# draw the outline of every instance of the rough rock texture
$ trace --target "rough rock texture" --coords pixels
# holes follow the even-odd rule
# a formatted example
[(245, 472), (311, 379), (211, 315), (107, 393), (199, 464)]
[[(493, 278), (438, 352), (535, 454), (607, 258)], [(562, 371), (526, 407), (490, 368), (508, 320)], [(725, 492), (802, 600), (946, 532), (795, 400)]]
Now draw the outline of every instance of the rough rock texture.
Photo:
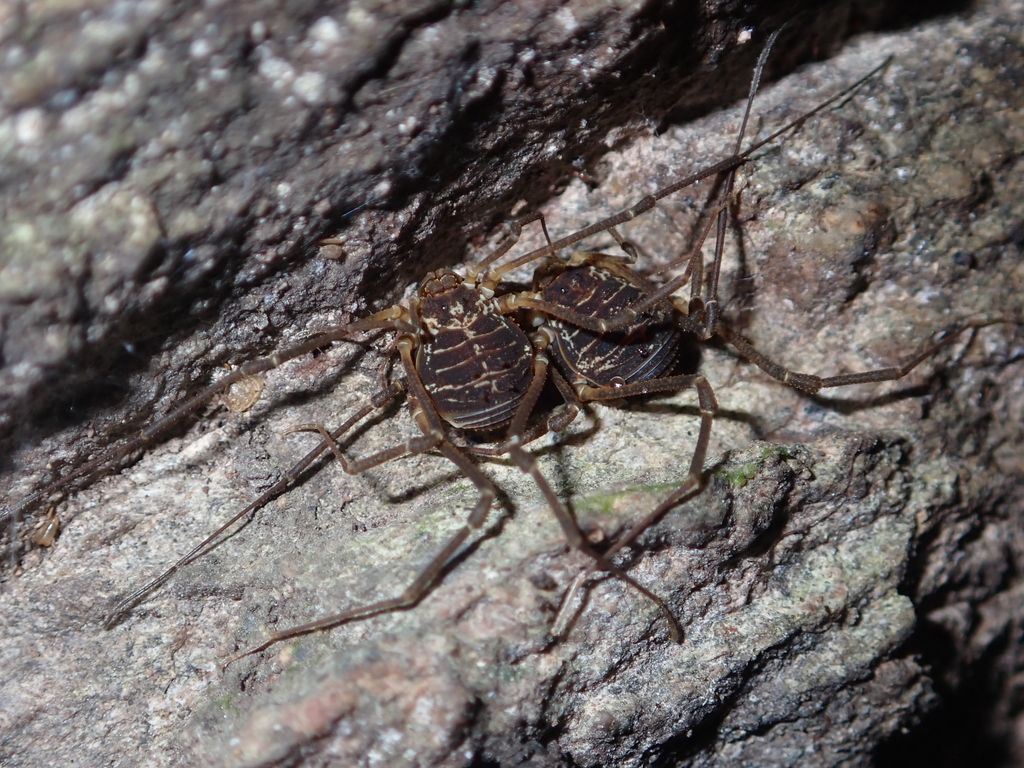
[[(162, 569), (255, 495), (314, 442), (288, 426), (318, 420), (336, 423), (374, 390), (379, 354), (346, 348), (308, 357), (267, 375), (264, 397), (250, 412), (220, 413), (155, 447), (120, 475), (94, 483), (57, 507), (64, 531), (51, 549), (30, 551), (0, 597), (0, 762), (6, 765), (934, 765), (1024, 760), (1024, 336), (1017, 326), (993, 326), (966, 337), (906, 380), (806, 398), (768, 379), (721, 347), (701, 351), (721, 407), (709, 460), (709, 489), (644, 535), (626, 559), (633, 575), (670, 601), (685, 630), (684, 643), (669, 643), (664, 620), (650, 604), (615, 580), (595, 579), (562, 639), (550, 637), (560, 600), (586, 559), (569, 552), (530, 479), (503, 461), (485, 464), (505, 494), (487, 537), (473, 544), (429, 596), (413, 610), (355, 623), (239, 661), (222, 674), (218, 663), (233, 651), (287, 626), (397, 592), (457, 526), (476, 493), (451, 465), (432, 455), (393, 463), (353, 478), (328, 465), (265, 510), (247, 528), (189, 567), (111, 632), (99, 620), (116, 597)], [(619, 146), (645, 119), (657, 124), (681, 95), (699, 87), (689, 80), (670, 92), (642, 67), (709, 64), (720, 55), (738, 96), (757, 45), (722, 54), (750, 20), (693, 29), (707, 53), (659, 57), (649, 39), (691, 49), (597, 13), (593, 35), (613, 40), (584, 54), (633, 73), (624, 94), (607, 84), (607, 69), (578, 60), (575, 80), (554, 76), (570, 65), (567, 41), (586, 39), (562, 9), (503, 60), (558, 49), (564, 69), (508, 65), (485, 76), (487, 45), (470, 45), (442, 99), (422, 85), (424, 51), (448, 51), (434, 36), (477, 10), (405, 9), (403, 34), (353, 34), (345, 46), (332, 37), (377, 17), (352, 10), (330, 31), (324, 12), (295, 10), (295, 29), (273, 26), (268, 8), (250, 18), (183, 27), (190, 14), (241, 13), (232, 6), (161, 11), (162, 6), (130, 4), (163, 23), (140, 22), (146, 37), (96, 11), (94, 48), (42, 44), (25, 52), (48, 50), (55, 60), (20, 65), (3, 95), (20, 145), (50, 147), (52, 131), (76, 124), (66, 114), (105, 99), (127, 108), (119, 141), (76, 154), (73, 141), (52, 139), (72, 160), (54, 167), (49, 222), (8, 204), (3, 234), (24, 265), (62, 256), (36, 294), (13, 296), (4, 345), (9, 406), (23, 412), (94, 399), (95, 371), (117, 370), (135, 359), (130, 397), (94, 422), (100, 441), (126, 413), (143, 415), (200, 378), (217, 362), (234, 362), (395, 294), (403, 282), (452, 259), (467, 235), (484, 237), (517, 199), (544, 199), (579, 156), (587, 173), (544, 207), (552, 234), (572, 231), (715, 157), (733, 140), (739, 108)], [(896, 58), (886, 75), (851, 101), (765, 151), (742, 174), (723, 293), (728, 314), (767, 353), (805, 371), (834, 372), (887, 366), (955, 318), (1020, 308), (1023, 292), (1024, 9), (1020, 3), (992, 3), (964, 16), (857, 40), (828, 63), (810, 67), (764, 90), (756, 108), (767, 129), (804, 110), (883, 60)], [(538, 446), (544, 471), (593, 535), (613, 536), (678, 483), (692, 446), (696, 415), (691, 393), (625, 407), (596, 407), (591, 419), (550, 447)], [(687, 244), (707, 189), (687, 190), (636, 222), (626, 234), (641, 245), (646, 264), (664, 263)], [(144, 117), (170, 108), (155, 98), (146, 112), (144, 76), (180, 78), (183, 105), (154, 120), (193, 115), (186, 93), (216, 91), (194, 102), (224, 111), (163, 138)], [(13, 495), (37, 482), (48, 459), (58, 467), (82, 453), (83, 424), (51, 434), (17, 459), (31, 470), (15, 473)], [(365, 210), (351, 217), (342, 261), (307, 260), (310, 242), (342, 224), (342, 214), (371, 199), (391, 210)], [(403, 409), (362, 432), (350, 449), (359, 456), (414, 432)], [(499, 116), (494, 104), (547, 105), (549, 122)], [(25, 400), (42, 383), (78, 370), (84, 355), (98, 368), (74, 374), (60, 394)], [(395, 87), (425, 111), (387, 113)], [(374, 67), (353, 46), (391, 39)], [(67, 315), (52, 314), (73, 288), (81, 301)], [(158, 307), (173, 335), (152, 342)], [(30, 187), (37, 177), (5, 161), (5, 171)], [(53, 426), (10, 427), (19, 440)], [(5, 291), (35, 284), (27, 276), (7, 279)], [(160, 177), (160, 194), (148, 195), (143, 177)], [(650, 110), (624, 105), (661, 94)], [(646, 22), (658, 15), (633, 9), (621, 13)], [(193, 299), (180, 305), (178, 288), (191, 285)], [(31, 338), (31, 329), (53, 326), (51, 336)], [(401, 251), (415, 266), (388, 260)]]

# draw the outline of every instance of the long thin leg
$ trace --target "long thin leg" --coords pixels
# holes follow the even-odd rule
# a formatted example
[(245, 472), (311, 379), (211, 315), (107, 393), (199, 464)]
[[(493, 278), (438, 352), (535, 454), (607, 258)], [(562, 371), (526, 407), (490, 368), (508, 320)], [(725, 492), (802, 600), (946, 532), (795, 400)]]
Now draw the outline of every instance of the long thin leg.
[(506, 237), (492, 253), (467, 270), (466, 282), (470, 284), (476, 284), (481, 274), (492, 264), (499, 259), (513, 247), (520, 238), (523, 226), (534, 221), (540, 221), (541, 226), (546, 240), (550, 245), (551, 241), (543, 215), (537, 211), (509, 223), (509, 233)]
[(609, 560), (607, 556), (592, 549), (569, 512), (540, 471), (534, 456), (518, 446), (511, 446), (509, 450), (510, 456), (520, 469), (531, 476), (542, 492), (561, 527), (569, 545), (593, 559), (594, 563), (591, 568), (599, 568), (610, 573), (631, 586), (657, 605), (661, 610), (669, 624), (670, 638), (673, 642), (678, 642), (681, 636), (678, 624), (670, 609), (662, 599), (646, 588)]
[[(671, 494), (646, 516), (632, 525), (603, 553), (604, 560), (609, 561), (619, 551), (630, 544), (634, 539), (654, 524), (667, 512), (700, 492), (703, 480), (703, 469), (710, 440), (713, 421), (718, 406), (712, 387), (702, 375), (671, 377), (686, 382), (678, 382), (677, 390), (691, 385), (697, 392), (701, 418), (699, 432), (691, 458), (686, 478), (681, 486)], [(553, 625), (553, 634), (559, 635), (567, 624), (565, 613), (572, 607), (574, 594), (598, 567), (593, 564), (575, 580), (564, 596), (562, 607)], [(673, 625), (673, 632), (678, 633), (677, 627)]]
[(149, 595), (166, 582), (180, 569), (218, 544), (229, 530), (244, 518), (249, 522), (256, 511), (287, 490), (324, 451), (337, 445), (336, 441), (373, 411), (387, 405), (403, 390), (399, 385), (392, 385), (389, 389), (376, 395), (372, 402), (364, 406), (333, 432), (325, 433), (325, 440), (292, 466), (283, 478), (212, 533), (157, 577), (120, 600), (104, 619), (104, 628), (110, 629), (118, 624)]
[(755, 349), (750, 342), (721, 323), (718, 328), (719, 334), (730, 343), (745, 357), (774, 378), (797, 389), (813, 395), (822, 389), (855, 384), (896, 380), (904, 377), (920, 364), (957, 340), (964, 331), (1007, 322), (1016, 322), (1011, 318), (1000, 316), (971, 318), (953, 325), (941, 332), (937, 340), (905, 362), (897, 366), (863, 372), (824, 377), (793, 371), (777, 363)]
[(585, 399), (591, 400), (614, 399), (614, 394), (638, 385), (669, 383), (671, 386), (658, 386), (625, 393), (626, 396), (659, 391), (678, 390), (693, 387), (697, 392), (701, 421), (697, 438), (686, 478), (683, 484), (666, 499), (659, 507), (638, 523), (633, 525), (630, 530), (604, 553), (609, 558), (625, 546), (665, 512), (696, 491), (701, 487), (703, 469), (709, 444), (713, 420), (719, 406), (712, 388), (703, 375), (682, 375), (648, 382), (639, 382), (620, 388), (590, 388)]
[[(558, 433), (567, 428), (578, 415), (578, 411), (571, 410), (561, 405), (548, 419), (531, 426), (519, 437), (517, 442), (521, 445), (525, 445), (535, 441), (551, 432)], [(491, 447), (483, 446), (467, 446), (462, 449), (465, 453), (476, 456), (498, 457), (506, 455), (508, 451), (507, 447), (502, 443)]]
[(441, 442), (438, 448), (445, 456), (459, 467), (481, 493), (478, 500), (466, 523), (452, 536), (419, 573), (414, 580), (399, 596), (352, 608), (321, 619), (274, 633), (261, 643), (231, 656), (224, 661), (222, 668), (241, 658), (261, 651), (281, 641), (336, 626), (342, 623), (411, 607), (415, 605), (425, 596), (444, 568), (473, 532), (481, 528), (496, 495), (493, 485), (470, 461), (448, 442)]
[(593, 558), (596, 566), (611, 573), (636, 589), (660, 607), (669, 622), (672, 640), (677, 641), (680, 636), (678, 625), (670, 610), (663, 600), (637, 582), (599, 553), (592, 549), (570, 513), (541, 472), (534, 456), (521, 447), (520, 437), (539, 396), (546, 378), (549, 362), (546, 353), (547, 335), (537, 333), (534, 337), (535, 348), (534, 363), (534, 377), (528, 390), (511, 421), (504, 446), (515, 464), (532, 478), (546, 499), (570, 546)]
[(79, 478), (94, 474), (153, 442), (159, 435), (238, 381), (273, 369), (288, 361), (345, 338), (356, 332), (377, 329), (410, 330), (406, 318), (407, 310), (397, 305), (359, 321), (330, 329), (296, 345), (264, 358), (249, 361), (207, 387), (131, 438), (104, 451), (97, 458), (78, 467), (27, 496), (13, 506), (0, 510), (0, 525), (30, 509)]
[[(718, 287), (724, 249), (724, 242), (728, 220), (727, 210), (722, 210), (718, 216), (718, 228), (714, 258), (707, 276), (707, 298), (704, 303), (704, 309), (706, 313), (706, 332), (709, 337), (714, 334), (720, 314), (720, 305), (718, 297)], [(759, 86), (761, 76), (771, 50), (781, 30), (781, 28), (771, 34), (759, 57), (751, 83), (749, 96), (734, 151), (739, 154), (741, 149), (754, 98)], [(727, 203), (732, 192), (735, 177), (735, 169), (727, 173), (723, 193), (723, 198)]]

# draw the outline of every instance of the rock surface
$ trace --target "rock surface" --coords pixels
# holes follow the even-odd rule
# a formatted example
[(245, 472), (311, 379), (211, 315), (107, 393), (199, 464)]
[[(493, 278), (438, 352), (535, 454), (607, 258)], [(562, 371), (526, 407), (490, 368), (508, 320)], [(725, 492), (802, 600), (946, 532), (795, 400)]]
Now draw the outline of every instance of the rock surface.
[[(701, 350), (701, 365), (719, 399), (706, 491), (650, 529), (626, 555), (631, 574), (667, 599), (684, 626), (684, 643), (672, 644), (659, 611), (617, 580), (594, 579), (562, 639), (550, 635), (563, 594), (587, 561), (568, 550), (536, 487), (507, 461), (484, 462), (504, 496), (490, 526), (419, 606), (280, 645), (219, 670), (223, 658), (279, 629), (398, 592), (460, 522), (475, 500), (474, 487), (438, 456), (405, 459), (350, 478), (329, 463), (214, 551), (187, 568), (112, 631), (99, 626), (113, 599), (152, 577), (272, 482), (316, 440), (286, 429), (311, 420), (337, 424), (374, 390), (380, 353), (342, 346), (267, 374), (263, 399), (240, 415), (213, 411), (121, 472), (81, 490), (57, 507), (64, 528), (51, 550), (29, 550), (0, 595), (0, 760), (5, 765), (581, 765), (907, 765), (1023, 761), (1024, 611), (1024, 332), (1001, 324), (968, 335), (903, 381), (803, 396), (779, 385), (720, 345)], [(435, 255), (469, 235), (480, 243), (515, 200), (541, 201), (578, 155), (587, 174), (543, 207), (551, 234), (563, 234), (632, 202), (730, 146), (740, 107), (634, 141), (617, 140), (610, 116), (555, 137), (543, 122), (513, 141), (485, 131), (480, 141), (505, 163), (506, 177), (467, 150), (465, 164), (423, 159), (458, 130), (417, 117), (399, 143), (405, 113), (367, 117), (366, 142), (388, 137), (402, 148), (372, 152), (334, 139), (354, 130), (340, 104), (371, 105), (401, 85), (413, 104), (431, 100), (401, 63), (445, 29), (446, 9), (409, 9), (404, 34), (362, 69), (352, 45), (316, 48), (328, 31), (320, 10), (290, 30), (244, 18), (252, 83), (213, 77), (226, 48), (212, 31), (178, 41), (208, 81), (210, 157), (184, 149), (175, 164), (117, 162), (116, 141), (95, 151), (96, 174), (72, 163), (55, 177), (54, 199), (74, 198), (75, 214), (32, 225), (60, 237), (77, 227), (108, 244), (51, 247), (12, 220), (4, 233), (63, 255), (113, 253), (96, 264), (164, 264), (137, 284), (112, 265), (112, 286), (73, 276), (84, 303), (54, 330), (54, 351), (28, 336), (20, 359), (5, 342), (10, 407), (83, 356), (124, 362), (110, 350), (150, 334), (134, 318), (158, 318), (144, 303), (201, 309), (198, 320), (168, 319), (174, 337), (138, 354), (131, 396), (93, 422), (100, 441), (128, 412), (145, 417), (220, 362), (239, 360), (364, 309), (391, 287), (449, 260)], [(755, 108), (767, 131), (894, 55), (890, 70), (858, 96), (760, 154), (743, 172), (723, 283), (726, 312), (763, 351), (800, 370), (827, 373), (889, 366), (954, 319), (1022, 308), (1024, 7), (992, 2), (969, 14), (853, 41), (836, 57), (766, 87)], [(623, 407), (598, 407), (558, 442), (537, 447), (543, 470), (592, 534), (612, 537), (678, 485), (697, 430), (694, 397), (687, 393)], [(82, 81), (60, 79), (61, 66), (22, 68), (36, 76), (4, 96), (27, 137), (46, 136), (57, 94), (131, 93), (130, 75), (103, 77), (111, 62), (146, 63), (162, 46), (140, 44), (108, 21), (95, 29), (98, 53), (80, 52)], [(646, 270), (684, 249), (706, 193), (686, 190), (624, 230), (642, 248)], [(82, 455), (81, 425), (58, 431), (19, 454), (12, 495), (29, 489), (48, 459), (57, 467)], [(343, 213), (380, 194), (396, 203), (352, 215), (341, 260), (298, 259)], [(415, 432), (403, 408), (359, 434), (350, 451), (361, 456)], [(492, 97), (480, 62), (446, 90), (457, 116)], [(558, 91), (536, 65), (524, 86), (571, 106), (600, 78), (581, 74), (578, 90)], [(356, 56), (317, 83), (297, 56)], [(165, 168), (166, 198), (148, 198), (126, 182)], [(628, 61), (632, 29), (608, 22), (612, 62)], [(741, 95), (755, 46), (725, 66)], [(46, 290), (60, 297), (69, 284), (56, 277), (35, 296), (10, 299), (34, 311)], [(613, 104), (627, 139), (645, 117)], [(665, 92), (646, 117), (659, 121), (679, 96)], [(578, 40), (557, 15), (537, 30)], [(173, 302), (181, 282), (201, 287), (188, 305)], [(415, 267), (388, 261), (411, 246)], [(323, 309), (331, 290), (353, 298)], [(128, 112), (136, 136), (150, 127)], [(583, 112), (550, 119), (579, 125)]]

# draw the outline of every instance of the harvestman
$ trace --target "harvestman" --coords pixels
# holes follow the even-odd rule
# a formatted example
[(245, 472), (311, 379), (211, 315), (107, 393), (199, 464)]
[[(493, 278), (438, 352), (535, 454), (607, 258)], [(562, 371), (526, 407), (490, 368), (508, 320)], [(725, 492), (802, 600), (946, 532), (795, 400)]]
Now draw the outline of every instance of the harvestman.
[[(700, 180), (737, 169), (755, 151), (854, 91), (879, 71), (879, 67), (847, 89), (748, 148), (646, 196), (627, 209), (515, 259), (502, 260), (519, 238), (522, 224), (540, 217), (513, 223), (508, 237), (494, 252), (462, 276), (448, 269), (428, 274), (413, 298), (353, 323), (331, 329), (273, 355), (245, 363), (133, 437), (0, 513), (0, 525), (70, 485), (75, 479), (90, 476), (151, 443), (158, 435), (231, 386), (297, 357), (364, 331), (383, 329), (397, 333), (392, 349), (399, 355), (402, 377), (387, 384), (372, 400), (332, 432), (317, 424), (298, 427), (319, 432), (323, 439), (278, 482), (157, 577), (119, 602), (105, 623), (113, 627), (178, 570), (220, 541), (231, 528), (290, 487), (323, 452), (331, 450), (347, 472), (354, 474), (403, 456), (437, 450), (455, 464), (476, 487), (480, 495), (464, 526), (437, 553), (399, 597), (371, 603), (271, 635), (265, 642), (228, 660), (256, 652), (282, 640), (360, 618), (416, 605), (471, 534), (482, 526), (497, 494), (492, 483), (448, 437), (449, 428), (488, 433), (505, 430), (496, 447), (475, 453), (506, 454), (538, 484), (570, 544), (594, 558), (594, 565), (625, 580), (663, 608), (676, 634), (673, 617), (662, 601), (607, 560), (627, 543), (639, 528), (603, 554), (593, 551), (523, 445), (549, 431), (562, 431), (575, 416), (581, 401), (697, 386), (704, 415), (688, 481), (650, 516), (649, 520), (697, 489), (713, 411), (705, 406), (704, 391), (696, 379), (657, 378), (639, 385), (597, 382), (597, 394), (581, 388), (575, 380), (568, 389), (561, 374), (552, 377), (569, 404), (539, 424), (528, 424), (547, 377), (549, 353), (563, 366), (565, 359), (556, 320), (599, 335), (630, 326), (640, 314), (660, 303), (685, 318), (694, 301), (684, 307), (670, 295), (693, 275), (693, 286), (699, 285), (699, 246), (685, 274), (658, 289), (627, 277), (640, 291), (633, 307), (610, 317), (592, 317), (560, 304), (542, 291), (498, 294), (499, 279), (513, 269), (546, 258), (593, 235), (613, 228), (653, 208), (659, 200)], [(421, 435), (362, 459), (346, 460), (336, 442), (362, 420), (404, 392)], [(757, 353), (738, 336), (729, 338), (740, 351), (777, 378), (788, 377), (790, 383), (823, 386), (881, 380), (891, 369), (824, 380), (788, 372)], [(717, 322), (717, 279), (720, 243), (698, 323), (682, 329), (705, 338), (723, 329)], [(530, 337), (509, 316), (525, 308), (546, 319)], [(746, 122), (765, 56), (761, 56), (748, 100)], [(569, 262), (570, 268), (608, 264), (610, 257), (592, 257), (585, 265)], [(941, 341), (912, 364), (935, 352)]]

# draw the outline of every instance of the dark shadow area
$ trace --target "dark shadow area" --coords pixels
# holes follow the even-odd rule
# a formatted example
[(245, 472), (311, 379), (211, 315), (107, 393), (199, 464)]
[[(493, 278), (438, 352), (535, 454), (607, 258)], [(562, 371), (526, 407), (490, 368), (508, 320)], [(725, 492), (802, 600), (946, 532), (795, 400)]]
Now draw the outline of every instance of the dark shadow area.
[[(1005, 650), (1005, 642), (993, 643), (985, 655), (966, 671), (967, 679), (953, 690), (936, 683), (944, 701), (917, 726), (904, 733), (899, 733), (880, 745), (874, 754), (874, 765), (878, 768), (1010, 768), (1016, 767), (1009, 749), (1009, 736), (993, 731), (1001, 696), (991, 681), (999, 678), (995, 667), (999, 657)], [(961, 663), (946, 632), (934, 625), (922, 620), (910, 643), (909, 650), (920, 655), (938, 669)]]
[(861, 0), (851, 4), (849, 23), (849, 34), (857, 34), (869, 31), (895, 31), (916, 25), (933, 18), (970, 12), (974, 4), (971, 0), (936, 0), (932, 3), (921, 0), (911, 0), (904, 2), (885, 2), (885, 0)]
[[(1007, 702), (1008, 688), (1004, 686), (1007, 675), (1012, 673), (1007, 657), (1018, 638), (1005, 626), (979, 657), (975, 657), (970, 642), (928, 616), (953, 602), (950, 592), (964, 585), (955, 583), (919, 599), (922, 581), (927, 582), (927, 558), (923, 555), (912, 559), (899, 590), (915, 599), (919, 618), (914, 633), (902, 649), (902, 654), (917, 658), (926, 670), (941, 701), (937, 707), (922, 716), (921, 723), (897, 733), (879, 746), (874, 755), (876, 768), (957, 768), (968, 766), (983, 768), (1013, 768), (1018, 765), (1011, 751), (1012, 735), (1003, 729), (1011, 727), (1008, 719), (1019, 713), (1019, 703)], [(943, 527), (937, 527), (924, 533), (915, 546), (920, 554), (942, 546)], [(986, 535), (986, 525), (977, 523), (960, 535), (959, 546), (963, 551)]]

